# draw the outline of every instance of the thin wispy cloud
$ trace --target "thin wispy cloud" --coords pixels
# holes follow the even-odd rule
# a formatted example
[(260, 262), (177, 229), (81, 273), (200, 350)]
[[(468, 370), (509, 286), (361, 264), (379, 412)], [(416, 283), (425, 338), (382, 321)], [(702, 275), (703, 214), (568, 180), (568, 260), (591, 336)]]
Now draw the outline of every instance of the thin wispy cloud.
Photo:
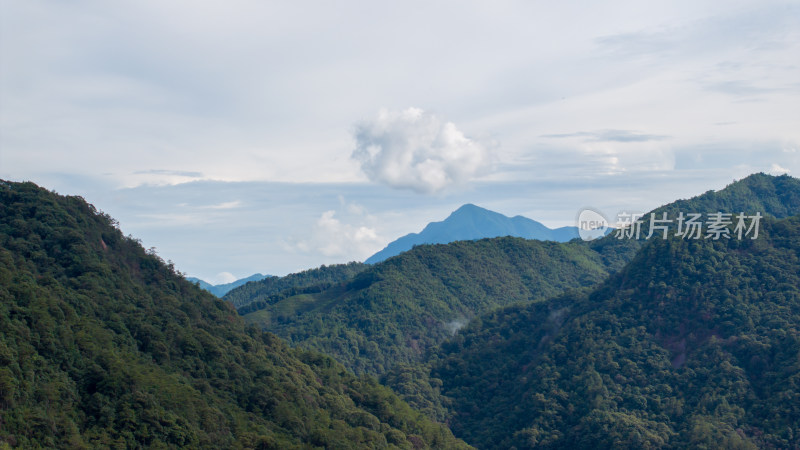
[(752, 97), (770, 93), (785, 91), (789, 88), (785, 87), (769, 87), (759, 86), (752, 81), (734, 80), (729, 80), (706, 84), (705, 88), (709, 90), (735, 96), (743, 96)]
[(238, 200), (233, 201), (225, 202), (216, 204), (210, 205), (201, 206), (200, 208), (207, 209), (214, 209), (218, 210), (225, 209), (233, 209), (241, 206), (242, 202)]
[(184, 177), (191, 178), (200, 178), (204, 176), (201, 172), (189, 171), (176, 170), (158, 169), (151, 169), (149, 170), (142, 170), (133, 172), (134, 174), (139, 175), (167, 175)]
[(658, 141), (665, 140), (670, 136), (662, 135), (641, 133), (627, 130), (601, 130), (599, 131), (588, 131), (557, 134), (547, 134), (540, 136), (546, 138), (581, 138), (585, 141), (594, 142), (637, 142)]

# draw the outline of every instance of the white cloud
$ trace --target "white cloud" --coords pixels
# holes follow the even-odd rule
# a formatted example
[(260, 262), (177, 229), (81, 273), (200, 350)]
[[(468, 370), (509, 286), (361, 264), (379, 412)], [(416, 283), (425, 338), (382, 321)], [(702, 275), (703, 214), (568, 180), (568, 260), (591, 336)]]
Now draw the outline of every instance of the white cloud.
[(240, 200), (233, 200), (235, 201), (224, 202), (212, 205), (202, 206), (199, 208), (212, 209), (231, 209), (240, 207), (242, 203)]
[(236, 276), (229, 272), (219, 272), (212, 281), (212, 284), (216, 285), (223, 284), (227, 284), (237, 280)]
[(790, 173), (790, 170), (783, 167), (776, 163), (772, 163), (769, 173), (775, 175), (781, 175)]
[[(748, 142), (782, 140), (797, 146), (798, 64), (792, 64), (800, 46), (797, 5), (790, 2), (736, 2), (682, 0), (655, 5), (623, 0), (595, 5), (543, 5), (515, 0), (501, 6), (479, 2), (460, 2), (458, 18), (448, 4), (391, 3), (367, 8), (355, 1), (310, 7), (302, 2), (281, 5), (241, 0), (218, 6), (199, 5), (186, 1), (102, 2), (78, 0), (66, 6), (51, 2), (6, 2), (0, 21), (0, 113), (0, 176), (40, 180), (52, 172), (86, 176), (104, 175), (117, 186), (182, 183), (199, 180), (313, 182), (360, 182), (366, 178), (353, 158), (349, 126), (360, 117), (367, 117), (381, 104), (395, 110), (410, 104), (447, 112), (447, 118), (470, 136), (490, 136), (504, 143), (492, 156), (492, 162), (530, 157), (530, 146), (555, 144), (541, 135), (594, 129), (594, 140), (631, 141), (667, 135), (675, 148), (725, 140)], [(376, 172), (393, 185), (429, 191), (448, 181), (448, 166), (435, 158), (395, 177)], [(553, 175), (553, 166), (535, 165), (532, 176)], [(721, 130), (717, 123), (736, 123)]]
[[(336, 218), (336, 210), (329, 210), (322, 213), (315, 223), (308, 237), (303, 239), (295, 239), (290, 246), (304, 253), (320, 254), (327, 258), (339, 258), (338, 261), (351, 260), (362, 260), (381, 249), (385, 242), (378, 234), (375, 228), (361, 224), (346, 223)], [(357, 220), (370, 220), (370, 217), (364, 214), (364, 216), (355, 218)], [(352, 212), (353, 208), (347, 208)]]
[[(618, 0), (588, 5), (578, 2), (459, 2), (456, 16), (449, 2), (381, 2), (367, 7), (355, 0), (310, 6), (305, 2), (261, 2), (250, 0), (198, 5), (190, 0), (123, 2), (3, 1), (0, 33), (0, 178), (29, 179), (63, 193), (82, 195), (119, 219), (125, 228), (191, 273), (210, 280), (222, 269), (241, 276), (256, 272), (279, 274), (359, 257), (360, 242), (370, 242), (371, 231), (390, 240), (446, 215), (461, 203), (504, 204), (507, 212), (522, 211), (553, 226), (570, 224), (576, 209), (589, 204), (614, 210), (635, 206), (643, 210), (714, 188), (775, 164), (779, 172), (800, 173), (800, 64), (800, 4), (790, 1), (679, 0), (659, 3)], [(367, 146), (362, 164), (353, 156), (352, 124), (360, 118), (372, 118), (362, 126), (386, 147)], [(477, 142), (502, 141), (502, 148), (491, 147), (491, 171), (462, 191), (447, 189), (482, 174), (470, 171), (486, 161), (481, 148)], [(415, 110), (419, 120), (402, 119), (408, 104), (442, 112), (444, 119)], [(450, 142), (410, 147), (408, 135), (422, 143), (433, 134)], [(373, 115), (381, 104), (389, 108), (382, 119)], [(441, 189), (449, 195), (416, 195)], [(336, 201), (338, 193), (359, 204)], [(337, 211), (319, 224), (323, 211)], [(361, 165), (373, 171), (370, 184)]]
[(383, 108), (374, 120), (363, 122), (357, 126), (355, 131), (356, 147), (352, 157), (359, 162), (364, 173), (373, 181), (384, 183), (392, 187), (411, 189), (420, 193), (432, 193), (439, 192), (449, 187), (467, 182), (486, 169), (489, 163), (488, 150), (481, 144), (468, 138), (451, 122), (442, 121), (437, 117), (420, 109), (411, 107), (401, 111), (390, 111)]

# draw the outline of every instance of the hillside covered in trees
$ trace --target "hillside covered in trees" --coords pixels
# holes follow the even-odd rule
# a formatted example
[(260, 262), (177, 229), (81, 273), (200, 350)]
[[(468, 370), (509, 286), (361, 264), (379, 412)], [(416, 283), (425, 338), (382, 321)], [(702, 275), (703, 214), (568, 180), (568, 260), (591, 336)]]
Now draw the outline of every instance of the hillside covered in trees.
[[(421, 361), (426, 351), (441, 343), (469, 320), (493, 309), (517, 303), (529, 303), (560, 295), (569, 290), (595, 285), (627, 264), (645, 241), (617, 238), (613, 234), (592, 242), (574, 241), (566, 243), (545, 242), (512, 238), (499, 238), (456, 242), (444, 245), (423, 245), (370, 267), (355, 266), (360, 272), (346, 280), (313, 286), (308, 283), (293, 289), (289, 280), (282, 281), (282, 292), (269, 291), (270, 296), (249, 294), (241, 289), (230, 292), (226, 298), (243, 305), (239, 310), (248, 322), (258, 325), (288, 340), (293, 344), (317, 350), (333, 356), (358, 373), (384, 374), (397, 364), (414, 364)], [(653, 211), (675, 215), (680, 211), (708, 213), (720, 211), (753, 213), (757, 211), (767, 216), (781, 217), (800, 212), (800, 180), (787, 176), (775, 177), (762, 174), (755, 174), (717, 191), (711, 191), (691, 199), (677, 201)], [(250, 290), (269, 281), (248, 285)]]
[(544, 302), (501, 309), (477, 319), (433, 354), (431, 375), (451, 408), (453, 433), (480, 448), (794, 448), (800, 446), (800, 295), (800, 215), (781, 220), (765, 220), (758, 239), (701, 240), (655, 239), (648, 242), (629, 265), (591, 292), (561, 296)]
[(354, 276), (370, 266), (357, 262), (351, 262), (346, 264), (325, 265), (280, 277), (272, 276), (253, 282), (229, 291), (223, 298), (234, 305), (243, 314), (261, 309), (282, 299), (305, 292), (319, 292), (344, 281)]
[(330, 357), (290, 348), (274, 335), (246, 325), (229, 304), (191, 284), (152, 251), (147, 251), (133, 238), (123, 236), (112, 219), (77, 197), (62, 197), (29, 183), (0, 182), (0, 447), (8, 445), (26, 448), (144, 447), (237, 448), (467, 448), (444, 427), (430, 421), (372, 379), (355, 377)]
[[(479, 448), (796, 448), (800, 441), (800, 180), (756, 174), (722, 189), (663, 206), (655, 212), (759, 212), (764, 215), (758, 239), (617, 239), (613, 234), (595, 241), (559, 243), (500, 238), (420, 246), (371, 267), (357, 263), (329, 266), (249, 284), (230, 292), (224, 302), (203, 291), (133, 238), (123, 236), (112, 219), (77, 197), (62, 197), (28, 183), (0, 183), (0, 446), (50, 447), (351, 448), (467, 448), (460, 438)], [(355, 374), (379, 374), (384, 385)]]
[(348, 280), (321, 291), (315, 289), (296, 295), (280, 298), (259, 310), (241, 309), (245, 319), (296, 344), (332, 355), (357, 373), (382, 373), (393, 364), (418, 361), (426, 350), (440, 343), (478, 314), (513, 303), (541, 300), (569, 289), (598, 283), (608, 274), (601, 254), (580, 242), (562, 244), (513, 238), (497, 238), (474, 241), (461, 241), (449, 244), (420, 246), (365, 270)]

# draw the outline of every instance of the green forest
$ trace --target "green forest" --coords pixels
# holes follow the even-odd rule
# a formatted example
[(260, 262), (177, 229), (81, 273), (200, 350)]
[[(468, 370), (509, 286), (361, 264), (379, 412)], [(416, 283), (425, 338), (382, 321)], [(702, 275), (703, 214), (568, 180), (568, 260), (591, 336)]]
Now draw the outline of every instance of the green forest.
[(304, 293), (319, 292), (349, 279), (370, 266), (357, 262), (351, 262), (346, 264), (338, 264), (311, 269), (281, 277), (273, 276), (257, 282), (252, 282), (231, 291), (225, 295), (224, 299), (234, 305), (242, 315), (262, 309), (287, 297)]
[[(653, 416), (639, 424), (626, 415), (605, 415), (595, 433), (582, 442), (563, 438), (585, 435), (585, 427), (564, 423), (538, 429), (527, 419), (543, 413), (528, 406), (531, 392), (551, 393), (549, 385), (530, 387), (525, 393), (516, 389), (530, 380), (547, 381), (538, 371), (533, 377), (526, 372), (540, 363), (520, 358), (526, 348), (539, 347), (557, 334), (575, 345), (582, 340), (591, 347), (582, 352), (577, 363), (556, 373), (572, 373), (594, 358), (607, 334), (569, 334), (561, 327), (571, 309), (565, 305), (594, 299), (619, 277), (644, 277), (635, 268), (644, 264), (658, 269), (663, 277), (693, 262), (706, 268), (718, 260), (720, 255), (705, 252), (697, 259), (687, 257), (705, 246), (744, 245), (748, 242), (676, 241), (690, 246), (682, 252), (675, 250), (663, 257), (642, 260), (660, 241), (617, 239), (613, 234), (597, 241), (560, 244), (504, 238), (430, 246), (421, 246), (367, 270), (350, 280), (318, 293), (288, 297), (256, 312), (248, 312), (244, 317), (271, 330), (298, 346), (313, 348), (335, 356), (353, 370), (374, 373), (412, 405), (438, 421), (449, 424), (457, 436), (480, 448), (583, 448), (603, 442), (605, 447), (653, 448), (672, 447), (729, 448), (733, 446), (782, 447), (796, 445), (790, 436), (775, 437), (752, 424), (752, 436), (731, 424), (703, 424), (692, 438), (686, 436), (685, 423), (699, 420), (696, 411), (667, 423), (665, 417)], [(793, 177), (756, 174), (724, 188), (657, 208), (654, 213), (737, 211), (751, 213), (758, 210), (767, 217), (784, 218), (800, 213), (800, 182)], [(677, 323), (675, 335), (647, 344), (668, 354), (699, 339), (709, 339), (709, 327), (686, 331), (687, 324)], [(470, 325), (451, 336), (444, 332), (447, 317), (454, 317), (452, 305), (472, 312)], [(571, 417), (581, 395), (574, 394), (584, 379), (560, 388), (560, 392), (578, 396), (558, 399)], [(610, 440), (609, 423), (630, 421), (631, 430), (646, 437), (640, 439), (623, 433)], [(647, 329), (651, 311), (639, 311), (643, 316), (627, 317), (628, 324), (639, 331)], [(697, 289), (727, 297), (732, 288), (707, 282)], [(549, 327), (530, 329), (531, 314), (547, 314)], [(668, 301), (660, 306), (671, 313), (674, 320), (690, 314)], [(748, 283), (743, 272), (725, 273), (725, 266), (718, 276)], [(790, 431), (800, 424), (800, 414), (796, 408), (788, 417)], [(761, 245), (774, 224), (765, 223), (761, 238), (752, 245)], [(677, 280), (649, 280), (645, 283), (671, 287)], [(692, 353), (684, 351), (667, 358), (669, 368), (674, 358), (688, 358)], [(446, 313), (426, 325), (423, 319), (433, 315), (430, 311)], [(633, 340), (615, 344), (624, 355)], [(771, 291), (769, 282), (754, 289), (763, 295)], [(398, 323), (406, 323), (404, 336), (392, 328)], [(512, 346), (495, 345), (513, 334)], [(639, 380), (648, 380), (651, 374), (645, 366)], [(676, 393), (682, 386), (663, 382)], [(762, 265), (754, 266), (756, 275), (767, 269)], [(502, 391), (503, 378), (507, 380), (509, 391)], [(794, 279), (780, 285), (799, 286)], [(642, 423), (653, 425), (658, 432), (652, 432)], [(723, 431), (738, 430), (735, 437)], [(609, 312), (605, 303), (598, 311)], [(656, 388), (642, 385), (642, 391)], [(612, 408), (598, 408), (609, 414)], [(707, 377), (714, 365), (704, 371)], [(643, 417), (639, 410), (632, 416)], [(469, 341), (469, 350), (461, 349)]]
[(287, 347), (278, 337), (245, 324), (233, 307), (185, 280), (173, 267), (118, 230), (114, 221), (78, 197), (62, 197), (29, 183), (1, 183), (0, 192), (0, 446), (32, 448), (326, 448), (467, 448), (450, 431), (426, 418), (373, 379), (353, 375), (328, 356)]
[[(419, 362), (426, 352), (452, 335), (456, 328), (477, 316), (498, 307), (538, 301), (559, 295), (567, 291), (597, 284), (629, 262), (641, 246), (643, 241), (620, 239), (610, 235), (603, 239), (589, 242), (577, 240), (563, 244), (513, 238), (499, 238), (420, 246), (372, 267), (354, 264), (312, 270), (282, 278), (262, 280), (231, 291), (225, 298), (233, 302), (248, 322), (256, 324), (295, 344), (331, 355), (357, 373), (384, 374), (395, 365)], [(791, 176), (773, 177), (757, 173), (716, 193), (712, 191), (691, 199), (678, 201), (654, 210), (658, 214), (665, 212), (758, 211), (773, 217), (783, 217), (800, 211), (800, 182)], [(343, 274), (351, 267), (359, 273), (338, 282), (332, 274)], [(299, 280), (298, 286), (290, 288), (281, 281)]]
[(511, 238), (499, 238), (474, 241), (461, 241), (446, 245), (428, 245), (420, 246), (367, 269), (346, 281), (324, 290), (311, 289), (307, 292), (278, 299), (253, 312), (247, 307), (240, 309), (246, 321), (260, 326), (291, 342), (332, 355), (356, 373), (381, 374), (394, 364), (418, 361), (427, 350), (440, 343), (478, 314), (513, 303), (541, 300), (569, 289), (598, 283), (609, 274), (601, 254), (578, 242), (562, 244)]
[(491, 449), (666, 448), (800, 448), (800, 179), (755, 174), (721, 189), (665, 205), (653, 212), (762, 213), (758, 239), (619, 239), (612, 234), (596, 241), (546, 242), (507, 237), (420, 246), (375, 265), (352, 263), (328, 266), (245, 284), (219, 299), (187, 281), (178, 270), (132, 236), (125, 236), (114, 220), (79, 197), (64, 197), (30, 183), (0, 183), (0, 448), (471, 448)]
[(431, 358), (431, 377), (441, 381), (441, 393), (451, 400), (453, 432), (480, 448), (665, 448), (792, 448), (800, 444), (800, 308), (800, 216), (764, 223), (762, 240), (657, 240), (648, 243), (627, 267), (590, 292), (562, 296), (543, 303), (506, 308), (481, 317), (440, 348)]

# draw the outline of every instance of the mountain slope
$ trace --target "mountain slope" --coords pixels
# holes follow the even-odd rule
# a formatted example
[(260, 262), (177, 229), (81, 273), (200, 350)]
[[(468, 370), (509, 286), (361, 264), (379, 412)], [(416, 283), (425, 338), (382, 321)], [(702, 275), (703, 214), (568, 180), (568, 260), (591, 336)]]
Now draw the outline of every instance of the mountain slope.
[(765, 215), (780, 218), (788, 217), (800, 213), (800, 179), (787, 175), (773, 176), (762, 173), (756, 173), (733, 183), (718, 191), (710, 191), (689, 199), (678, 200), (655, 210), (657, 213), (668, 212), (672, 218), (679, 212), (690, 213), (688, 212), (707, 213), (720, 211), (736, 214), (741, 212), (750, 213), (760, 212)]
[(264, 275), (257, 273), (248, 277), (239, 279), (229, 283), (214, 285), (200, 279), (192, 277), (185, 278), (192, 283), (196, 283), (203, 289), (210, 292), (216, 296), (221, 298), (230, 291), (236, 288), (251, 282), (259, 281), (269, 277), (268, 275)]
[(556, 229), (550, 229), (538, 222), (521, 216), (510, 217), (470, 204), (464, 204), (443, 221), (430, 223), (419, 233), (411, 233), (392, 242), (385, 248), (366, 260), (366, 264), (374, 264), (411, 249), (416, 245), (429, 244), (444, 244), (460, 240), (473, 240), (487, 238), (508, 236), (550, 241), (565, 242), (578, 237), (577, 227), (564, 227)]
[(223, 297), (231, 303), (244, 314), (248, 311), (252, 311), (263, 308), (265, 304), (274, 303), (278, 300), (292, 295), (296, 295), (302, 291), (312, 291), (319, 292), (354, 276), (370, 266), (357, 262), (352, 262), (345, 264), (327, 265), (280, 277), (272, 276), (259, 281), (247, 284), (232, 290)]
[(451, 425), (455, 433), (481, 448), (757, 448), (794, 448), (800, 445), (800, 436), (795, 431), (800, 421), (800, 216), (777, 221), (765, 220), (758, 240), (683, 240), (676, 238), (650, 240), (627, 267), (590, 294), (560, 297), (546, 302), (504, 309), (479, 318), (442, 347), (433, 364), (432, 376), (442, 382), (441, 392), (450, 398), (454, 416)]
[[(310, 288), (295, 295), (277, 295), (240, 309), (247, 321), (262, 326), (295, 344), (313, 348), (335, 357), (353, 371), (382, 374), (396, 364), (417, 362), (428, 349), (442, 342), (464, 322), (494, 308), (518, 302), (530, 302), (561, 294), (567, 290), (593, 285), (626, 265), (645, 241), (618, 239), (612, 234), (596, 241), (559, 243), (502, 238), (455, 242), (447, 245), (424, 245), (377, 264), (348, 280), (325, 289)], [(670, 204), (656, 210), (713, 212), (723, 210), (754, 212), (780, 217), (792, 211), (800, 212), (800, 180), (788, 176), (774, 177), (756, 173), (719, 191)]]
[(263, 309), (240, 308), (247, 321), (261, 326), (296, 344), (322, 351), (335, 357), (357, 373), (381, 373), (395, 363), (418, 361), (427, 349), (441, 342), (472, 317), (487, 310), (516, 302), (541, 300), (569, 289), (598, 283), (607, 276), (602, 254), (579, 242), (561, 244), (507, 237), (474, 241), (460, 241), (444, 245), (420, 246), (369, 268), (347, 281), (321, 291), (315, 289), (299, 294), (256, 305)]
[(33, 448), (91, 447), (290, 448), (333, 448), (374, 447), (378, 448), (463, 447), (446, 429), (423, 418), (386, 388), (367, 378), (356, 378), (329, 357), (291, 349), (275, 336), (244, 325), (231, 306), (182, 278), (172, 267), (115, 228), (115, 222), (78, 197), (61, 197), (28, 183), (0, 183), (0, 444)]

